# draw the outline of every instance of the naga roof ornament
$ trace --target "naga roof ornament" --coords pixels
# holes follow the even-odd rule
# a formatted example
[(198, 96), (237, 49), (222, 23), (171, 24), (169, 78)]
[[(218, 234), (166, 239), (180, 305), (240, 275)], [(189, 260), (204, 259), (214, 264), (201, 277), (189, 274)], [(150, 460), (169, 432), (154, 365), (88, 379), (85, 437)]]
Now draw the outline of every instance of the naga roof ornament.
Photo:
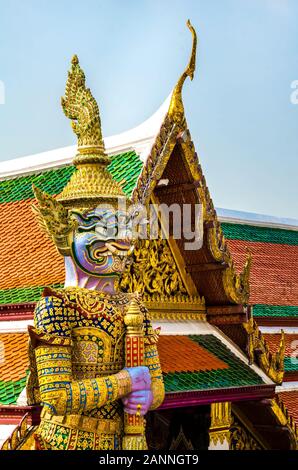
[(179, 123), (183, 120), (184, 116), (184, 109), (182, 97), (182, 91), (183, 85), (187, 77), (193, 80), (196, 64), (197, 34), (189, 19), (186, 24), (191, 32), (193, 40), (192, 46), (192, 50), (189, 62), (185, 70), (180, 77), (173, 91), (170, 104), (168, 113), (170, 117), (172, 117), (175, 122)]

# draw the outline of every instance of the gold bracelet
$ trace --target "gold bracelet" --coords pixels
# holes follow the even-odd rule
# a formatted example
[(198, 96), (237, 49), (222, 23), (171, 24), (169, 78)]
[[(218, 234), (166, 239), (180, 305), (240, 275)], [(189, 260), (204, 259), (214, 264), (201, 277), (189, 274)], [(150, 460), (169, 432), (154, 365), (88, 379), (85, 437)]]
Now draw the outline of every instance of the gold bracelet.
[(129, 372), (127, 370), (123, 370), (116, 374), (116, 375), (118, 382), (119, 392), (118, 390), (119, 396), (120, 398), (130, 393), (131, 391), (132, 386), (131, 379)]

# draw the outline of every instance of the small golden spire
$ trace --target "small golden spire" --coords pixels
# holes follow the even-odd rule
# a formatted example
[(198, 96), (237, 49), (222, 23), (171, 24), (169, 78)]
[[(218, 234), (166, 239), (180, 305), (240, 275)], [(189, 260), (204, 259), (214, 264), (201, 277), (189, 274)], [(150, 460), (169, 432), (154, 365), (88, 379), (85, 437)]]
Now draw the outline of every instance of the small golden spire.
[(65, 92), (65, 97), (61, 97), (61, 102), (64, 113), (72, 122), (72, 127), (78, 138), (78, 152), (73, 161), (77, 169), (57, 199), (66, 207), (80, 209), (95, 208), (97, 205), (107, 203), (117, 207), (118, 198), (125, 198), (124, 194), (119, 184), (113, 180), (111, 175), (106, 168), (110, 162), (110, 158), (106, 155), (104, 145), (101, 128), (101, 123), (98, 105), (89, 88), (86, 88), (85, 79), (85, 75), (79, 64), (78, 56), (74, 55), (71, 62), (71, 68), (68, 75)]
[(66, 117), (72, 120), (72, 127), (78, 138), (78, 153), (84, 155), (93, 156), (93, 161), (95, 155), (102, 157), (95, 160), (109, 160), (105, 153), (104, 143), (102, 138), (101, 123), (98, 105), (89, 88), (86, 88), (84, 71), (81, 69), (77, 55), (74, 55), (71, 62), (71, 68), (68, 75), (65, 92), (65, 97), (61, 97), (61, 104)]
[(188, 65), (185, 70), (182, 74), (177, 83), (173, 91), (169, 108), (168, 114), (177, 122), (181, 122), (184, 116), (184, 108), (182, 98), (182, 91), (183, 85), (187, 77), (193, 80), (195, 70), (196, 60), (197, 37), (196, 32), (191, 23), (189, 19), (186, 24), (192, 34), (193, 41), (192, 46), (192, 50), (190, 58)]

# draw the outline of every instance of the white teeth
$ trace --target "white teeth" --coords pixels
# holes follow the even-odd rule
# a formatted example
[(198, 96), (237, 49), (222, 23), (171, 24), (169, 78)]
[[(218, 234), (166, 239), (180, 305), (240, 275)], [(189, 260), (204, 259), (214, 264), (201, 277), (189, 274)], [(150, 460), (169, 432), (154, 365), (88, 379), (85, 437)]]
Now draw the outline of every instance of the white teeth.
[(113, 246), (110, 244), (106, 242), (105, 245), (112, 253), (117, 253), (118, 250)]

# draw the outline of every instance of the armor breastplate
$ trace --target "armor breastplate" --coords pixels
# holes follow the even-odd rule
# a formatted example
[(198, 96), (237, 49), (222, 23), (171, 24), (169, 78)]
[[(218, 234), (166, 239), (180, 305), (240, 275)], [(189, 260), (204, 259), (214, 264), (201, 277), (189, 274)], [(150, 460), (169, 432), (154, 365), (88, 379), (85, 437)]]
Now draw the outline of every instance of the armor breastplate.
[(73, 349), (72, 360), (73, 375), (74, 379), (79, 380), (86, 378), (91, 378), (118, 373), (125, 366), (124, 359), (124, 327), (122, 333), (118, 338), (114, 338), (104, 331), (96, 327), (77, 327), (72, 330)]

